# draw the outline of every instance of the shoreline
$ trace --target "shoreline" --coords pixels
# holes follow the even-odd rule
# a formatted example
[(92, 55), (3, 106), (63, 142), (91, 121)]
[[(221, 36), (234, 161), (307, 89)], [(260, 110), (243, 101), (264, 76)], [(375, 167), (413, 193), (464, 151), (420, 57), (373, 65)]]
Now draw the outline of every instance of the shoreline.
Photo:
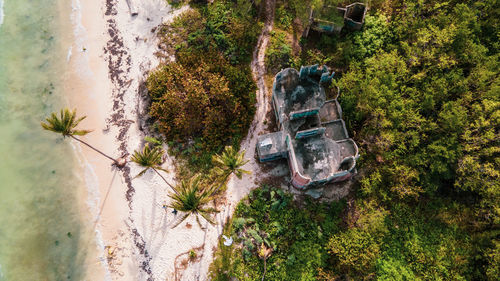
[[(86, 114), (87, 118), (82, 123), (82, 128), (87, 128), (94, 131), (83, 138), (113, 157), (119, 157), (115, 147), (113, 134), (103, 132), (107, 125), (106, 121), (111, 106), (109, 94), (112, 86), (108, 78), (107, 65), (103, 58), (102, 51), (108, 39), (102, 31), (105, 30), (105, 21), (101, 14), (101, 4), (98, 0), (87, 1), (83, 3), (79, 0), (72, 0), (72, 7), (71, 16), (73, 32), (73, 41), (68, 51), (67, 62), (70, 69), (68, 82), (66, 84), (66, 92), (70, 93), (69, 102), (72, 108), (77, 108), (77, 113), (80, 117)], [(87, 191), (86, 204), (91, 217), (93, 241), (89, 245), (94, 244), (98, 249), (98, 261), (87, 261), (99, 263), (102, 270), (92, 271), (93, 267), (89, 267), (87, 278), (94, 280), (116, 280), (112, 275), (121, 274), (132, 278), (123, 280), (134, 280), (135, 272), (128, 272), (113, 268), (107, 262), (107, 254), (105, 246), (111, 245), (121, 233), (122, 237), (127, 229), (124, 222), (128, 216), (128, 210), (121, 195), (123, 182), (119, 173), (113, 169), (109, 160), (104, 158), (86, 147), (73, 143), (77, 148), (76, 153), (80, 163), (79, 173), (83, 175)], [(134, 263), (130, 254), (121, 256), (125, 269), (131, 269)]]
[(4, 6), (3, 0), (0, 0), (0, 27), (3, 23), (4, 15), (3, 4)]
[[(139, 90), (146, 73), (158, 65), (156, 35), (152, 30), (162, 23), (184, 11), (187, 7), (174, 10), (163, 0), (157, 0), (142, 4), (135, 3), (140, 15), (131, 17), (126, 1), (107, 0), (105, 3), (94, 0), (84, 2), (73, 0), (72, 23), (74, 30), (74, 39), (67, 53), (67, 63), (71, 70), (64, 91), (71, 93), (68, 99), (71, 108), (77, 108), (78, 116), (88, 115), (80, 126), (94, 131), (82, 138), (114, 158), (131, 153), (142, 145), (143, 135), (140, 120), (142, 101)], [(110, 161), (86, 147), (73, 143), (80, 164), (80, 173), (84, 175), (87, 192), (87, 205), (95, 222), (94, 241), (100, 249), (99, 257), (104, 272), (88, 272), (88, 277), (92, 280), (143, 280), (155, 280), (158, 275), (153, 272), (151, 263), (153, 259), (149, 233), (153, 228), (145, 227), (151, 221), (155, 221), (155, 216), (144, 215), (153, 203), (152, 213), (161, 208), (149, 195), (150, 192), (166, 195), (167, 188), (149, 172), (141, 179), (132, 179), (141, 169), (131, 162), (120, 170), (111, 167)], [(173, 183), (173, 174), (165, 175)], [(141, 192), (148, 189), (146, 193)]]

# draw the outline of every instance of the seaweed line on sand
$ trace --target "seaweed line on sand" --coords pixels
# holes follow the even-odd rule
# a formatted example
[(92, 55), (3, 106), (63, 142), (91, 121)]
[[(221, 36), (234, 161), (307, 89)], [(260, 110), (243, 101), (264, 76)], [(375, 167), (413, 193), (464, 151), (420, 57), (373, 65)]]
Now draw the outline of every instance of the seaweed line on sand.
[[(116, 0), (106, 0), (106, 5), (105, 16), (109, 17), (107, 20), (107, 31), (110, 38), (106, 44), (104, 51), (108, 65), (108, 70), (109, 76), (113, 85), (112, 94), (113, 105), (111, 118), (105, 121), (118, 128), (119, 132), (117, 138), (119, 144), (119, 150), (123, 156), (128, 155), (126, 137), (131, 125), (134, 121), (125, 119), (124, 102), (124, 96), (130, 85), (130, 81), (127, 76), (130, 72), (131, 64), (131, 57), (125, 46), (113, 16), (117, 15)], [(152, 258), (146, 249), (146, 243), (139, 233), (137, 229), (129, 226), (129, 231), (132, 232), (134, 244), (144, 259), (140, 265), (140, 267), (148, 276), (147, 280), (153, 280), (150, 262)], [(126, 166), (121, 169), (127, 187), (126, 198), (131, 212), (132, 207), (131, 205), (133, 195), (135, 191), (131, 182), (130, 167)], [(129, 220), (133, 223), (133, 219)]]

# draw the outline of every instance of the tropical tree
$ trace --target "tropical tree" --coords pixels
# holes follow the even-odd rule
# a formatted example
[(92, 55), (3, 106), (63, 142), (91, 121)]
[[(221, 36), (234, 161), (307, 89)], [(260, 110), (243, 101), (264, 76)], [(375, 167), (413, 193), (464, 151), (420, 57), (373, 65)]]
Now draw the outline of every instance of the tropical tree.
[(85, 116), (78, 118), (76, 116), (76, 110), (71, 111), (67, 109), (61, 109), (59, 118), (55, 112), (53, 112), (50, 117), (46, 118), (46, 122), (40, 122), (43, 129), (61, 134), (64, 138), (69, 137), (85, 145), (109, 159), (118, 167), (123, 167), (126, 163), (126, 159), (122, 157), (118, 159), (115, 159), (107, 155), (101, 151), (92, 146), (86, 142), (76, 137), (77, 136), (83, 136), (91, 132), (91, 130), (80, 130), (76, 129), (79, 123), (87, 117)]
[(142, 176), (149, 168), (156, 172), (156, 174), (160, 176), (166, 184), (170, 186), (174, 191), (176, 191), (174, 187), (158, 172), (158, 170), (167, 171), (161, 167), (162, 159), (164, 154), (164, 150), (161, 147), (157, 146), (150, 148), (149, 144), (146, 144), (142, 151), (135, 150), (133, 156), (132, 154), (131, 160), (135, 163), (144, 168), (139, 174), (134, 177)]
[(213, 225), (214, 221), (210, 218), (210, 214), (217, 212), (215, 208), (205, 206), (213, 199), (213, 188), (209, 186), (202, 187), (200, 183), (201, 177), (200, 175), (195, 175), (188, 181), (183, 180), (173, 188), (175, 193), (170, 193), (169, 196), (172, 200), (169, 207), (184, 213), (183, 217), (173, 226), (175, 227), (182, 223), (185, 219), (191, 215), (195, 215), (197, 223), (201, 226), (199, 215)]
[(264, 264), (264, 269), (262, 277), (262, 281), (264, 281), (267, 268), (267, 263), (266, 265), (267, 260), (272, 253), (273, 248), (269, 248), (263, 243), (262, 242), (260, 248), (258, 251), (258, 257), (263, 260)]
[(226, 181), (228, 177), (232, 174), (236, 175), (240, 180), (243, 174), (250, 174), (250, 171), (245, 170), (241, 168), (243, 166), (249, 161), (244, 159), (245, 151), (240, 152), (231, 146), (226, 146), (222, 154), (213, 156), (212, 161), (214, 165), (214, 173), (221, 178), (221, 185), (214, 191), (217, 192)]

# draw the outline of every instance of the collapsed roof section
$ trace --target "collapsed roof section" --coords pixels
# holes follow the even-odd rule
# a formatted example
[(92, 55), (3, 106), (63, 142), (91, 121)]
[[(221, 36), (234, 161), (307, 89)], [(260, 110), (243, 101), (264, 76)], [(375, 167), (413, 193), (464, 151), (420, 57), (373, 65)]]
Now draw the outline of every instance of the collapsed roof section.
[(353, 140), (349, 138), (344, 123), (340, 106), (336, 98), (332, 100), (326, 100), (325, 90), (320, 84), (330, 82), (333, 77), (334, 73), (330, 74), (326, 67), (319, 68), (318, 65), (301, 67), (300, 72), (292, 68), (284, 69), (276, 75), (273, 87), (272, 103), (280, 131), (259, 136), (257, 146), (258, 155), (261, 162), (287, 157), (292, 177), (292, 183), (295, 187), (303, 189), (320, 184), (348, 179), (355, 173), (355, 166), (356, 160), (359, 156), (357, 147)]

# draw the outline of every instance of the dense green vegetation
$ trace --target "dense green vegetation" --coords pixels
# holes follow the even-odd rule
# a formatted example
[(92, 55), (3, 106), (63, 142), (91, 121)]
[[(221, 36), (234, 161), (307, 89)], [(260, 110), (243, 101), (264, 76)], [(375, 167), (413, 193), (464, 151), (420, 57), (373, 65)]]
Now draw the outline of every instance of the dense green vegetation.
[(271, 31), (270, 38), (270, 42), (269, 46), (266, 51), (266, 60), (265, 58), (266, 67), (269, 73), (276, 73), (281, 70), (282, 67), (289, 67), (292, 56), (292, 48), (289, 43), (286, 37), (287, 33), (283, 31), (279, 30)]
[[(371, 40), (358, 39), (353, 35), (353, 43), (364, 41), (362, 52), (349, 51), (349, 69), (338, 82), (342, 92), (341, 101), (345, 115), (356, 138), (366, 152), (363, 158), (363, 175), (360, 180), (359, 199), (374, 199), (381, 209), (389, 210), (391, 215), (387, 217), (389, 228), (408, 222), (415, 230), (405, 232), (402, 242), (415, 244), (413, 239), (417, 238), (417, 248), (403, 248), (397, 243), (402, 237), (390, 235), (384, 242), (391, 247), (384, 250), (377, 258), (376, 276), (387, 276), (385, 260), (417, 278), (428, 279), (483, 279), (487, 276), (494, 280), (498, 277), (487, 272), (498, 271), (498, 266), (489, 253), (495, 249), (500, 231), (500, 147), (499, 131), (500, 109), (498, 30), (494, 18), (499, 13), (492, 2), (446, 3), (405, 1), (394, 5), (388, 24), (365, 29), (360, 35)], [(422, 268), (411, 262), (419, 257), (425, 261)], [(440, 218), (429, 225), (429, 218)], [(352, 273), (354, 268), (347, 268), (346, 273)], [(491, 34), (485, 30), (497, 30)]]
[(325, 204), (319, 204), (308, 199), (300, 209), (290, 194), (286, 194), (282, 190), (268, 187), (253, 190), (246, 200), (242, 201), (237, 207), (231, 223), (225, 230), (225, 235), (235, 237), (235, 242), (232, 246), (228, 247), (221, 244), (219, 252), (213, 265), (212, 280), (231, 280), (230, 276), (235, 277), (239, 280), (262, 280), (264, 262), (260, 253), (262, 248), (271, 249), (266, 261), (267, 265), (265, 280), (315, 280), (318, 268), (327, 266), (329, 257), (327, 250), (324, 246), (328, 243), (329, 238), (340, 230), (340, 223), (339, 214), (343, 207), (343, 203)]
[(239, 142), (245, 134), (254, 114), (255, 92), (256, 87), (252, 78), (249, 64), (254, 46), (260, 30), (256, 20), (255, 8), (244, 1), (235, 2), (227, 1), (217, 1), (212, 5), (200, 5), (176, 19), (172, 24), (161, 27), (159, 31), (162, 42), (159, 46), (165, 51), (160, 54), (166, 57), (173, 54), (176, 61), (171, 63), (169, 59), (148, 77), (147, 85), (152, 102), (150, 109), (150, 113), (154, 120), (154, 126), (165, 138), (176, 155), (185, 156), (191, 165), (200, 168), (209, 168), (211, 164), (211, 156), (222, 149), (227, 143), (239, 148)]
[[(261, 280), (264, 260), (259, 257), (259, 238), (274, 251), (267, 259), (266, 280), (335, 280), (349, 277), (355, 280), (497, 280), (500, 275), (500, 139), (499, 30), (498, 26), (499, 10), (495, 1), (372, 1), (363, 30), (354, 32), (343, 31), (340, 36), (315, 34), (300, 40), (300, 50), (295, 50), (293, 38), (300, 37), (310, 5), (321, 5), (321, 1), (292, 1), (277, 1), (275, 27), (266, 63), (269, 70), (317, 63), (328, 65), (338, 72), (334, 83), (340, 87), (340, 99), (350, 134), (361, 147), (361, 156), (352, 204), (345, 208), (341, 223), (337, 212), (325, 214), (325, 208), (338, 209), (338, 202), (331, 205), (308, 203), (300, 207), (284, 199), (287, 207), (277, 213), (270, 205), (283, 199), (270, 199), (270, 191), (256, 191), (241, 205), (225, 233), (233, 235), (237, 243), (231, 248), (222, 246), (213, 268), (215, 280), (229, 280), (230, 275), (242, 280)], [(280, 235), (273, 234), (273, 225), (281, 225)], [(322, 227), (326, 221), (335, 226), (326, 231)], [(296, 221), (288, 218), (290, 212), (303, 219)], [(303, 238), (297, 228), (311, 230)], [(292, 263), (291, 256), (302, 260)], [(324, 221), (317, 221), (318, 216), (325, 216)], [(289, 198), (284, 194), (275, 198)]]

